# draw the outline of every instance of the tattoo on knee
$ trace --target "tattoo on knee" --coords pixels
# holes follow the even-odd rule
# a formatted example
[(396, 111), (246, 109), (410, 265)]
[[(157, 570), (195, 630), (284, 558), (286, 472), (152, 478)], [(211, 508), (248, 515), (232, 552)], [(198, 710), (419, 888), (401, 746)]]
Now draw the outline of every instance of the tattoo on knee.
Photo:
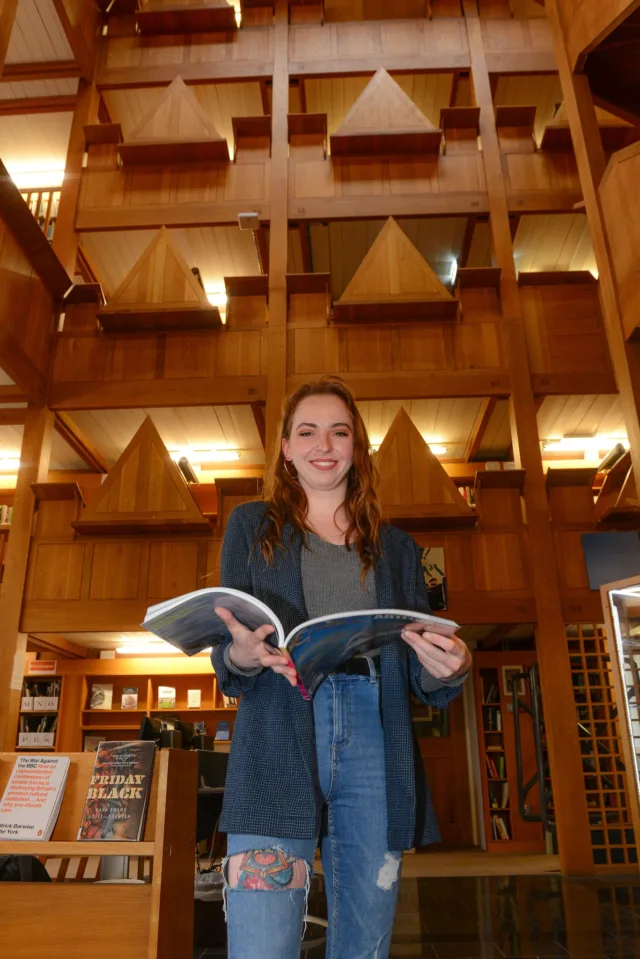
[(282, 851), (275, 849), (259, 849), (249, 851), (243, 854), (239, 867), (237, 882), (237, 889), (254, 890), (281, 890), (291, 886), (294, 875), (294, 858), (286, 856)]

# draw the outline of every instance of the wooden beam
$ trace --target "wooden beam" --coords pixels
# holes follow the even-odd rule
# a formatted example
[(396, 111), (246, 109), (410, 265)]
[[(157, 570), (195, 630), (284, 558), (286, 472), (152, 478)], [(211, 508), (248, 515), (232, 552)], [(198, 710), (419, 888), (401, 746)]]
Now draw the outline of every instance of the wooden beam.
[(65, 659), (82, 659), (86, 658), (87, 651), (86, 647), (81, 646), (61, 636), (54, 634), (45, 633), (41, 634), (35, 633), (31, 633), (27, 635), (27, 643), (34, 646), (39, 650), (54, 654), (57, 657)]
[(269, 244), (268, 244), (266, 232), (261, 225), (254, 233), (254, 239), (256, 244), (256, 248), (261, 271), (262, 275), (268, 275), (269, 271)]
[(194, 406), (229, 405), (266, 401), (267, 378), (263, 376), (220, 376), (201, 378), (103, 381), (50, 383), (50, 407), (57, 411), (135, 408), (152, 408), (176, 406)]
[[(507, 396), (510, 391), (510, 377), (507, 370), (479, 371), (428, 371), (428, 374), (390, 371), (383, 374), (371, 372), (357, 373), (338, 371), (349, 383), (354, 390), (359, 400), (388, 399), (407, 399), (457, 397)], [(291, 392), (310, 379), (308, 374), (294, 374), (287, 377), (287, 392)]]
[(80, 78), (81, 71), (75, 60), (70, 61), (53, 61), (10, 63), (5, 65), (0, 78), (0, 83), (7, 82), (19, 82), (41, 80)]
[(0, 0), (0, 74), (3, 73), (4, 64), (17, 9), (18, 0)]
[(599, 287), (605, 331), (631, 451), (632, 462), (637, 488), (640, 489), (640, 348), (637, 343), (626, 343), (623, 335), (622, 316), (598, 189), (605, 167), (605, 157), (587, 77), (572, 74), (561, 27), (557, 0), (547, 0), (547, 14), (551, 24), (565, 108), (569, 122), (574, 149), (599, 275)]
[(490, 221), (497, 264), (501, 267), (501, 288), (502, 318), (500, 334), (511, 377), (510, 416), (516, 464), (526, 471), (524, 494), (528, 527), (531, 573), (536, 609), (536, 643), (542, 690), (546, 702), (554, 702), (554, 720), (547, 728), (547, 733), (562, 872), (569, 875), (593, 873), (594, 869), (591, 851), (589, 818), (586, 799), (562, 604), (538, 434), (526, 340), (512, 247), (506, 191), (489, 76), (489, 62), (485, 54), (481, 22), (475, 0), (463, 0), (476, 101), (480, 109), (480, 124), (487, 189), (491, 210)]
[(0, 327), (0, 365), (26, 395), (28, 399), (34, 402), (43, 402), (46, 390), (46, 378), (16, 340), (11, 333)]
[(32, 97), (0, 100), (0, 116), (9, 116), (48, 113), (56, 113), (73, 112), (76, 104), (76, 95), (61, 95), (59, 96), (52, 96)]
[(502, 623), (495, 626), (493, 630), (481, 641), (483, 650), (493, 647), (498, 646), (508, 635), (513, 629), (515, 624), (511, 623)]
[(0, 594), (0, 743), (7, 750), (14, 749), (23, 673), (23, 659), (26, 648), (26, 636), (20, 633), (20, 621), (26, 577), (35, 500), (31, 487), (32, 482), (46, 482), (53, 431), (53, 414), (45, 408), (31, 407), (25, 426), (21, 450), (21, 463), (18, 473), (3, 581), (3, 588)]
[(109, 464), (92, 442), (84, 436), (82, 432), (67, 413), (57, 412), (55, 416), (54, 426), (56, 431), (83, 461), (97, 473), (107, 474), (109, 470)]
[(103, 16), (96, 3), (87, 4), (84, 0), (53, 0), (54, 5), (63, 30), (66, 36), (76, 61), (80, 68), (82, 77), (89, 82), (93, 79), (98, 57), (97, 56), (102, 30)]
[(487, 397), (484, 401), (482, 409), (476, 421), (475, 427), (470, 436), (465, 449), (464, 458), (467, 463), (474, 458), (480, 448), (487, 427), (495, 408), (497, 399), (494, 395), (493, 397)]
[(42, 232), (1, 160), (0, 161), (0, 207), (2, 217), (49, 292), (54, 299), (60, 299), (71, 285), (71, 281)]
[(461, 268), (465, 268), (467, 264), (477, 220), (477, 216), (471, 214), (467, 219), (462, 245), (459, 263), (458, 266)]
[(306, 275), (312, 273), (311, 258), (311, 248), (309, 234), (309, 228), (307, 222), (300, 222), (298, 225), (298, 229), (300, 240), (303, 271)]
[(0, 404), (7, 404), (27, 402), (28, 398), (26, 394), (16, 385), (11, 384), (0, 386)]
[(289, 17), (288, 0), (275, 0), (274, 13), (272, 112), (271, 205), (269, 243), (269, 324), (267, 334), (267, 354), (269, 358), (267, 373), (267, 390), (265, 420), (265, 449), (271, 449), (275, 440), (286, 389), (287, 357), (287, 315), (288, 305), (286, 284), (288, 245), (288, 176), (289, 156), (288, 133), (289, 79)]
[(264, 405), (259, 403), (251, 403), (251, 407), (255, 422), (261, 442), (262, 448), (266, 450), (266, 427), (265, 420)]
[(0, 426), (5, 426), (24, 425), (27, 417), (27, 407), (21, 407), (19, 408), (0, 408)]
[(72, 123), (65, 164), (65, 172), (62, 186), (55, 232), (52, 247), (70, 276), (74, 275), (79, 240), (75, 225), (75, 218), (81, 184), (81, 177), (85, 152), (85, 140), (84, 127), (97, 121), (99, 102), (99, 94), (95, 86), (82, 79), (79, 84), (77, 100)]

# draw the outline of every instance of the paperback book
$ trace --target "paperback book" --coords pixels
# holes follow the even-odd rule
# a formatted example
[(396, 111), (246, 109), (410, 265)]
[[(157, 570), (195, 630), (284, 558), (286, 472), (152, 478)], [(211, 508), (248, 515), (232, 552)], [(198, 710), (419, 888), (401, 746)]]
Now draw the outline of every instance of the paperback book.
[(92, 841), (138, 841), (142, 838), (150, 790), (155, 750), (154, 742), (138, 741), (100, 742), (97, 751), (77, 840)]
[(158, 688), (158, 709), (174, 709), (176, 706), (176, 690), (174, 687), (160, 686)]
[(91, 691), (90, 709), (98, 709), (111, 710), (113, 702), (113, 684), (93, 684)]
[(385, 644), (399, 639), (402, 628), (412, 623), (444, 636), (452, 636), (458, 628), (456, 622), (427, 614), (395, 609), (382, 609), (337, 613), (303, 622), (286, 636), (281, 622), (269, 607), (250, 595), (230, 588), (214, 587), (193, 592), (149, 607), (142, 626), (191, 656), (231, 638), (228, 629), (213, 608), (222, 607), (231, 611), (237, 620), (251, 630), (267, 624), (274, 626), (274, 633), (270, 640), (275, 647), (286, 650), (298, 674), (300, 691), (305, 697), (312, 696), (328, 673), (338, 668), (354, 656), (368, 653)]
[(121, 710), (137, 710), (138, 706), (138, 687), (123, 687), (121, 697)]
[(51, 837), (62, 803), (70, 762), (69, 757), (22, 756), (17, 759), (0, 803), (0, 840), (18, 840), (47, 841)]

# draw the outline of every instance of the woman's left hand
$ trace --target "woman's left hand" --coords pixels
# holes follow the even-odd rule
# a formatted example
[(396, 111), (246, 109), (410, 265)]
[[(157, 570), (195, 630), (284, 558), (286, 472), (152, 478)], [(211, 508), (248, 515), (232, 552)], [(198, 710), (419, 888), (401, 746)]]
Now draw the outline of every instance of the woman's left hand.
[(465, 643), (457, 636), (446, 637), (436, 633), (423, 630), (422, 624), (413, 623), (405, 627), (401, 634), (402, 638), (415, 652), (422, 666), (434, 677), (444, 682), (457, 678), (468, 671), (472, 663), (471, 655)]

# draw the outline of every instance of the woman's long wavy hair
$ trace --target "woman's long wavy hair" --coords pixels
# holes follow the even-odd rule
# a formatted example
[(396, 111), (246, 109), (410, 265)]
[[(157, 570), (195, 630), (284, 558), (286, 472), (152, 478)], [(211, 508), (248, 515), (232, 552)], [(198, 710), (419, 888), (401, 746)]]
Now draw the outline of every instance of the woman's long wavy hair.
[(345, 403), (353, 419), (354, 444), (353, 463), (348, 475), (348, 482), (344, 504), (349, 523), (344, 540), (350, 548), (354, 547), (362, 561), (362, 582), (381, 554), (380, 534), (381, 522), (381, 509), (377, 494), (378, 472), (372, 460), (367, 432), (353, 395), (343, 380), (338, 377), (327, 376), (303, 385), (286, 399), (272, 457), (265, 474), (264, 498), (269, 504), (263, 529), (257, 542), (268, 564), (273, 564), (276, 549), (283, 548), (282, 535), (285, 524), (289, 522), (301, 536), (303, 543), (307, 545), (307, 526), (308, 503), (306, 494), (299, 481), (285, 469), (285, 459), (282, 449), (282, 439), (290, 440), (295, 411), (301, 402), (308, 397), (322, 395), (335, 395)]

